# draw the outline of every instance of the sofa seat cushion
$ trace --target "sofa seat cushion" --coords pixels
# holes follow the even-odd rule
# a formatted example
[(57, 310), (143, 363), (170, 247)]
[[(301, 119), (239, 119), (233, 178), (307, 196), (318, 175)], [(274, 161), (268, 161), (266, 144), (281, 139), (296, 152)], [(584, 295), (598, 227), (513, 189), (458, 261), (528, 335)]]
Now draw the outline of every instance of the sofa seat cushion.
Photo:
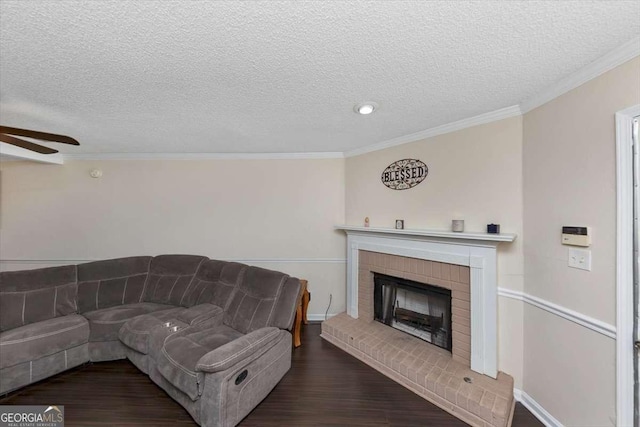
[[(138, 316), (126, 322), (119, 331), (119, 338), (127, 346), (143, 354), (149, 354), (160, 351), (165, 338), (173, 333), (164, 325), (169, 322), (182, 330), (189, 326), (195, 325), (204, 322), (208, 322), (210, 326), (222, 324), (223, 310), (219, 307), (208, 303), (204, 303), (187, 308), (180, 307), (154, 312), (146, 315)], [(152, 354), (154, 359), (157, 354)]]
[(244, 335), (236, 330), (224, 325), (208, 328), (190, 327), (167, 338), (161, 351), (157, 358), (157, 366), (160, 373), (177, 388), (186, 394), (194, 401), (198, 399), (202, 392), (204, 380), (202, 372), (196, 372), (196, 366), (201, 357), (211, 351)]
[(34, 323), (0, 333), (0, 369), (16, 365), (20, 363), (36, 360), (88, 342), (90, 330), (88, 321), (82, 316), (73, 314)]
[(155, 303), (136, 303), (132, 304), (128, 304), (92, 311), (83, 314), (89, 321), (91, 333), (90, 332), (89, 342), (104, 341), (113, 341), (118, 340), (118, 333), (123, 324), (134, 317), (157, 311), (175, 308), (175, 306)]
[(121, 328), (118, 335), (120, 340), (127, 346), (143, 354), (149, 354), (149, 349), (150, 335), (155, 331), (162, 329), (168, 329), (163, 325), (167, 322), (177, 323), (175, 321), (179, 313), (185, 309), (181, 307), (175, 307), (169, 309), (158, 311), (148, 314), (138, 316), (127, 321)]

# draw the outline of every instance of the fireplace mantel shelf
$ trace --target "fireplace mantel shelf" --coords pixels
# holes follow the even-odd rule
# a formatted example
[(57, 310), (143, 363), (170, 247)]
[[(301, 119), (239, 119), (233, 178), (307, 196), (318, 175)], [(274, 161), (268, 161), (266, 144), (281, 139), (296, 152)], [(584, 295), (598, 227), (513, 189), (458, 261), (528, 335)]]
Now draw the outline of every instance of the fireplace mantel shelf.
[(382, 234), (399, 235), (421, 237), (431, 237), (452, 239), (469, 240), (492, 242), (512, 242), (516, 239), (517, 235), (508, 233), (495, 234), (462, 232), (455, 232), (443, 230), (413, 229), (404, 229), (382, 228), (342, 225), (338, 225), (334, 228), (348, 232), (352, 232), (378, 234)]

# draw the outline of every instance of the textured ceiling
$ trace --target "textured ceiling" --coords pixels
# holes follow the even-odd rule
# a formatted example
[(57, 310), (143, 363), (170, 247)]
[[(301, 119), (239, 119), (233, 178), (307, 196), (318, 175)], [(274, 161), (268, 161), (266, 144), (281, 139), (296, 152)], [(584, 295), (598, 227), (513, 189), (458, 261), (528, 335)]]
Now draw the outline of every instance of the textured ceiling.
[[(81, 141), (81, 147), (60, 150), (67, 153), (164, 153), (327, 152), (352, 150), (508, 106), (517, 104), (640, 34), (640, 1), (519, 2), (394, 1), (328, 2), (76, 1), (1, 1), (0, 6), (0, 122), (5, 125), (68, 134)], [(378, 102), (380, 109), (369, 117), (353, 114), (353, 104), (366, 100)]]

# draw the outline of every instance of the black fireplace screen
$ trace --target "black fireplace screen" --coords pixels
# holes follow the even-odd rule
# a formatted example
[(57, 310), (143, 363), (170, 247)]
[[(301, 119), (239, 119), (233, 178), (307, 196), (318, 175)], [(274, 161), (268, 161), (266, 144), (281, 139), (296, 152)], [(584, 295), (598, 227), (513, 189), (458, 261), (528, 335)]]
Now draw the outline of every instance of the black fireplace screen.
[(374, 273), (374, 319), (387, 325), (415, 336), (449, 351), (452, 349), (451, 322), (451, 291), (446, 289), (400, 278)]

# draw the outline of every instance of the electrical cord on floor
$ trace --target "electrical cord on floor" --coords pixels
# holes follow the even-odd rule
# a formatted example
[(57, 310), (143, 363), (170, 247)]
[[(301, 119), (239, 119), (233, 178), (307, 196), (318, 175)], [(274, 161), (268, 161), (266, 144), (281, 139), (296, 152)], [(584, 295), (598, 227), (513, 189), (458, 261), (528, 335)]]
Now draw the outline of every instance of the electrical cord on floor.
[(325, 320), (327, 320), (328, 312), (330, 308), (332, 300), (332, 295), (330, 292), (330, 297), (329, 304), (325, 313)]

